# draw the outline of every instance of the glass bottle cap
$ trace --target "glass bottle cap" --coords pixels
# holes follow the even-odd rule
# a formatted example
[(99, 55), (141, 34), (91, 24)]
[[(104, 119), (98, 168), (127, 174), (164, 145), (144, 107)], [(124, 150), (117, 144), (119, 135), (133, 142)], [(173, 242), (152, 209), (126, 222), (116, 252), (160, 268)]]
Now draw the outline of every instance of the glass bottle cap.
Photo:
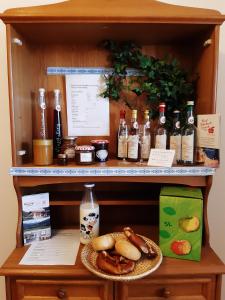
[(39, 88), (39, 92), (41, 93), (45, 93), (45, 89), (43, 88)]
[(161, 102), (159, 105), (159, 107), (166, 107), (166, 106), (165, 102)]
[(93, 183), (88, 183), (84, 184), (84, 187), (89, 188), (91, 188), (95, 186), (95, 184)]
[(194, 101), (187, 101), (187, 105), (192, 106), (194, 105)]
[(59, 95), (60, 94), (60, 90), (58, 89), (54, 89), (54, 93), (55, 95)]
[(176, 114), (180, 113), (180, 111), (178, 110), (174, 110), (173, 113)]

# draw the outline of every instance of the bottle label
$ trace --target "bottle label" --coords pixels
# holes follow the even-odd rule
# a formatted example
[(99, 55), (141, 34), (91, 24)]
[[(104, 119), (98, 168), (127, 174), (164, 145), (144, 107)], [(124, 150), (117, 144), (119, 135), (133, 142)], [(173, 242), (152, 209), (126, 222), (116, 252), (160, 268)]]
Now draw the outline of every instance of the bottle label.
[(178, 129), (180, 129), (180, 121), (178, 121), (175, 123), (175, 127)]
[(56, 105), (56, 109), (59, 113), (61, 110), (61, 106), (60, 105)]
[(65, 149), (64, 153), (66, 154), (69, 159), (76, 157), (75, 156), (75, 149), (73, 148), (68, 148), (66, 149)]
[(178, 135), (174, 136), (170, 136), (170, 149), (175, 150), (175, 154), (173, 163), (177, 163), (176, 162), (181, 160), (181, 135)]
[(118, 157), (121, 158), (126, 158), (127, 156), (127, 138), (124, 136), (119, 136), (118, 141)]
[(160, 122), (161, 124), (165, 124), (166, 120), (165, 116), (161, 116), (160, 118)]
[(141, 150), (141, 158), (143, 159), (147, 159), (149, 158), (150, 150), (150, 135), (147, 135), (142, 137)]
[(80, 156), (80, 162), (92, 162), (92, 153), (82, 153), (81, 151)]
[(192, 135), (182, 136), (182, 161), (187, 162), (193, 163), (194, 157), (194, 134), (190, 134)]
[(107, 159), (108, 155), (108, 151), (104, 149), (103, 150), (99, 150), (96, 152), (96, 156), (99, 160), (100, 161), (105, 161)]
[(99, 234), (99, 205), (97, 204), (85, 203), (80, 205), (80, 240), (82, 244), (86, 244), (90, 242), (91, 239), (98, 236)]
[(194, 117), (192, 116), (191, 115), (188, 119), (188, 124), (194, 124)]
[(41, 109), (44, 109), (42, 110), (46, 109), (46, 104), (42, 102), (40, 105)]
[(137, 159), (138, 157), (138, 142), (139, 138), (138, 135), (130, 135), (128, 139), (128, 158), (133, 159)]
[(162, 149), (166, 149), (167, 135), (165, 134), (161, 134), (163, 135), (156, 135), (155, 148)]

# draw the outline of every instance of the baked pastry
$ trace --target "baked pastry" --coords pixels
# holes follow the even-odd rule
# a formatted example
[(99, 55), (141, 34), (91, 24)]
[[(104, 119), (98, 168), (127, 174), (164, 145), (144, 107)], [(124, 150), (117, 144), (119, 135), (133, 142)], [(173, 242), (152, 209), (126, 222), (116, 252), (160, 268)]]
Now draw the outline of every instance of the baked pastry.
[(97, 258), (96, 263), (99, 269), (100, 269), (110, 274), (119, 275), (120, 275), (126, 274), (134, 270), (135, 265), (135, 262), (125, 258), (123, 256), (119, 255), (111, 255), (105, 251), (101, 251), (98, 255)]
[(125, 235), (133, 245), (137, 247), (140, 251), (146, 255), (147, 255), (147, 257), (151, 259), (156, 257), (157, 256), (157, 252), (155, 250), (152, 246), (147, 244), (145, 240), (140, 236), (134, 233), (134, 231), (129, 227), (125, 227), (123, 230)]
[(95, 251), (101, 251), (111, 249), (113, 248), (115, 244), (115, 240), (110, 234), (106, 234), (92, 239), (92, 246)]
[(127, 240), (123, 239), (120, 239), (116, 241), (115, 248), (118, 253), (126, 258), (130, 259), (131, 260), (135, 261), (139, 260), (141, 256), (141, 252), (131, 243)]

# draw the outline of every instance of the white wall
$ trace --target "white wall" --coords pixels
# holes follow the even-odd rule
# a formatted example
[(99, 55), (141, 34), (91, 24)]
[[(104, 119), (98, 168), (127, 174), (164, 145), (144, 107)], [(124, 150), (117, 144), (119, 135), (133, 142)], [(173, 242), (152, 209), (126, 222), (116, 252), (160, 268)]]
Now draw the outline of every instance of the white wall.
[[(5, 35), (5, 27), (1, 21), (0, 26), (0, 88), (1, 94), (0, 101), (1, 105), (0, 114), (0, 139), (1, 143), (0, 150), (0, 189), (1, 193), (0, 202), (0, 266), (15, 246), (15, 237), (17, 214), (17, 202), (11, 179), (8, 173), (11, 162), (10, 134), (9, 129), (8, 89), (7, 82)], [(212, 189), (210, 195), (208, 210), (209, 221), (211, 237), (211, 244), (220, 257), (225, 261), (225, 240), (224, 236), (225, 228), (225, 199), (223, 191), (223, 185), (225, 182), (225, 131), (222, 130), (221, 161), (221, 168), (217, 171)], [(225, 24), (221, 28), (220, 53), (219, 62), (217, 110), (222, 114), (222, 128), (225, 126), (225, 107), (223, 103), (223, 98), (225, 94), (225, 84), (222, 82), (225, 77)], [(175, 4), (197, 7), (213, 8), (219, 10), (225, 14), (225, 4), (224, 0), (165, 0), (164, 2)], [(60, 2), (61, 1), (41, 0), (0, 0), (0, 12), (3, 12), (6, 8), (15, 7), (37, 5)], [(4, 280), (1, 276), (0, 283), (0, 299), (5, 300)], [(223, 283), (222, 300), (225, 300), (225, 279), (223, 279)]]

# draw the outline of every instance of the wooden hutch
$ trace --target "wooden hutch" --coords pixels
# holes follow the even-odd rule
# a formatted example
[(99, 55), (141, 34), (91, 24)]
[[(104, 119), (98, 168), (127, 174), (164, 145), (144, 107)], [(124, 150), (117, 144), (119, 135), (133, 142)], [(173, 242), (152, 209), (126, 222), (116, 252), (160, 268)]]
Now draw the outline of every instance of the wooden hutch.
[[(17, 234), (17, 246), (0, 270), (0, 274), (6, 277), (7, 300), (75, 299), (80, 300), (138, 300), (151, 299), (216, 300), (220, 299), (222, 273), (225, 273), (225, 267), (209, 245), (209, 231), (207, 217), (207, 200), (215, 170), (211, 168), (198, 167), (173, 167), (169, 170), (138, 166), (132, 163), (123, 168), (115, 159), (111, 159), (104, 166), (96, 164), (90, 167), (79, 167), (74, 164), (62, 168), (55, 166), (37, 168), (32, 165), (32, 116), (32, 104), (34, 96), (39, 87), (45, 87), (49, 94), (54, 88), (60, 88), (63, 95), (63, 116), (64, 134), (67, 135), (65, 84), (64, 76), (60, 75), (49, 76), (46, 72), (47, 67), (109, 67), (108, 53), (98, 47), (99, 43), (105, 39), (122, 40), (133, 40), (142, 46), (146, 54), (161, 57), (169, 53), (180, 60), (183, 66), (199, 73), (198, 94), (196, 105), (196, 113), (209, 114), (215, 112), (216, 102), (216, 87), (219, 35), (219, 28), (225, 17), (218, 12), (213, 10), (176, 6), (162, 3), (152, 0), (95, 0), (70, 0), (59, 4), (6, 10), (0, 17), (6, 25), (7, 39), (12, 155), (13, 166), (11, 170), (18, 199), (19, 208)], [(52, 228), (78, 227), (79, 222), (78, 211), (83, 185), (87, 181), (96, 183), (96, 192), (101, 208), (101, 233), (122, 230), (124, 224), (134, 226), (136, 231), (158, 241), (158, 211), (160, 187), (164, 184), (174, 184), (201, 187), (204, 195), (204, 224), (202, 257), (200, 262), (180, 260), (164, 257), (161, 265), (157, 271), (144, 279), (125, 283), (112, 282), (100, 279), (89, 272), (81, 263), (79, 253), (75, 266), (26, 266), (18, 264), (28, 247), (23, 246), (21, 199), (23, 195), (42, 192), (50, 192), (50, 199)], [(116, 132), (121, 104), (110, 102), (110, 152), (115, 158), (116, 140)], [(20, 161), (18, 150), (27, 149), (26, 163)], [(80, 138), (80, 143), (89, 142), (89, 138)]]

